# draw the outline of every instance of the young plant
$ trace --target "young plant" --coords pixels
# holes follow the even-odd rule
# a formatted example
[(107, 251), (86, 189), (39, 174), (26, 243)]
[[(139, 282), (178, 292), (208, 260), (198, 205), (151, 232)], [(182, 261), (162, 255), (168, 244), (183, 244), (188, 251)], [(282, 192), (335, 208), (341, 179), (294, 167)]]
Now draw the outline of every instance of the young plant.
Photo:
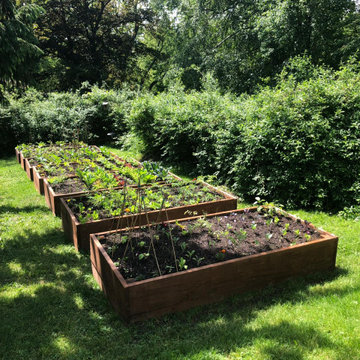
[(216, 252), (215, 257), (218, 261), (223, 261), (225, 258), (226, 254), (226, 250), (224, 249), (220, 250), (217, 254)]
[(200, 264), (204, 259), (204, 257), (200, 257), (196, 255), (193, 257), (193, 260), (196, 262), (197, 266), (200, 266)]
[(189, 251), (191, 250), (187, 251), (186, 256), (189, 260), (191, 260), (195, 254), (195, 250), (193, 250)]
[(238, 241), (240, 242), (246, 239), (247, 235), (247, 234), (246, 230), (242, 229), (241, 229), (235, 234)]
[(181, 257), (178, 261), (177, 259), (178, 263), (178, 265), (180, 270), (186, 270), (188, 267), (187, 263), (186, 265), (186, 261), (185, 259)]

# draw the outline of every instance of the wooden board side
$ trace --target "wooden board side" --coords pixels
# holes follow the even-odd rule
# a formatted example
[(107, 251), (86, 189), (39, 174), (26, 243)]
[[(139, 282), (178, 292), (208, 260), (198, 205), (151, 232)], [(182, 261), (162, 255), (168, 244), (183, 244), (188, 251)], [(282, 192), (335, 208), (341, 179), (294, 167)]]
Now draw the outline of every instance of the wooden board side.
[(117, 313), (125, 320), (129, 320), (130, 309), (128, 300), (128, 296), (125, 282), (120, 279), (113, 263), (109, 260), (108, 256), (101, 245), (96, 238), (92, 236), (90, 240), (90, 258), (94, 275), (99, 285)]
[(43, 178), (37, 170), (35, 166), (33, 169), (33, 171), (34, 185), (39, 194), (44, 195), (44, 180)]
[(166, 277), (132, 284), (129, 284), (129, 301), (131, 305), (131, 320), (136, 321), (158, 316), (171, 312), (184, 310), (195, 306), (214, 302), (233, 294), (262, 288), (270, 284), (277, 283), (291, 277), (309, 274), (314, 272), (334, 269), (337, 245), (337, 238), (329, 238), (288, 248), (229, 261), (202, 268), (196, 269)]

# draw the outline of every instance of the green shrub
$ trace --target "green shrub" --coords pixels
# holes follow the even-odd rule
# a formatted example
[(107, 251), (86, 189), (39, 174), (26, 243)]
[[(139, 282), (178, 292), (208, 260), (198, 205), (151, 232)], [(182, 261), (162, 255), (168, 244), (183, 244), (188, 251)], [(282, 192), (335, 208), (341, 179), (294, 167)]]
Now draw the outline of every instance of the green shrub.
[(146, 154), (155, 158), (161, 158), (165, 163), (180, 164), (186, 163), (194, 165), (199, 173), (209, 173), (215, 171), (215, 145), (217, 141), (217, 132), (222, 131), (225, 125), (237, 117), (238, 107), (234, 106), (235, 98), (229, 95), (221, 95), (217, 90), (187, 93), (177, 88), (167, 93), (162, 93), (156, 96), (149, 94), (144, 94), (133, 102), (129, 118), (129, 122), (132, 129), (143, 141)]
[(9, 97), (7, 105), (0, 106), (0, 123), (2, 131), (0, 137), (2, 144), (1, 153), (11, 152), (16, 145), (20, 143), (77, 139), (97, 144), (102, 144), (111, 140), (108, 133), (117, 133), (120, 137), (126, 130), (125, 113), (128, 109), (128, 104), (135, 95), (132, 91), (126, 90), (121, 91), (105, 90), (94, 86), (84, 93), (84, 88), (74, 93), (50, 93), (45, 95), (32, 89), (28, 90), (21, 98)]
[(233, 186), (233, 190), (247, 198), (258, 196), (276, 201), (291, 206), (312, 207), (329, 210), (341, 209), (354, 203), (360, 193), (360, 77), (358, 65), (348, 65), (336, 73), (327, 70), (319, 70), (315, 77), (299, 83), (290, 75), (282, 79), (275, 89), (266, 88), (242, 102), (243, 117), (224, 132), (217, 144), (217, 164), (221, 177)]
[(299, 206), (330, 210), (337, 210), (360, 202), (360, 65), (349, 63), (337, 72), (319, 67), (313, 67), (307, 59), (297, 58), (285, 68), (275, 88), (261, 88), (257, 94), (237, 98), (220, 94), (214, 89), (198, 92), (187, 93), (178, 88), (167, 93), (158, 95), (144, 94), (133, 102), (129, 120), (132, 129), (143, 141), (146, 153), (174, 164), (187, 162), (198, 175), (215, 174), (238, 194), (248, 200), (253, 200), (257, 196), (293, 207)]

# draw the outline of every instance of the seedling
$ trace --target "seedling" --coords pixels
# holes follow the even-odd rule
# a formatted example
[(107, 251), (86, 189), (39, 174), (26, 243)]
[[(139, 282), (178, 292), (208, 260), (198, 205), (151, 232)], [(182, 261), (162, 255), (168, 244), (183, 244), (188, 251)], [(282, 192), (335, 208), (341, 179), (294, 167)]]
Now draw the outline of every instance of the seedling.
[(168, 265), (164, 268), (166, 269), (168, 273), (172, 273), (174, 270), (174, 266), (170, 265)]
[(185, 259), (181, 257), (178, 261), (179, 269), (182, 270), (186, 270), (188, 267), (188, 265), (186, 265), (186, 261)]
[(141, 253), (141, 255), (140, 253), (138, 257), (139, 259), (140, 260), (144, 260), (148, 258), (150, 254), (148, 253)]
[(247, 234), (246, 230), (242, 229), (240, 229), (239, 232), (238, 232), (235, 234), (237, 238), (238, 241), (240, 242), (246, 239), (247, 235)]
[(195, 253), (195, 250), (193, 250), (189, 251), (191, 250), (187, 251), (186, 256), (189, 260), (191, 260)]
[(182, 242), (180, 245), (181, 248), (184, 253), (185, 251), (187, 247), (187, 246), (186, 242)]
[(196, 255), (193, 257), (193, 260), (196, 262), (197, 266), (200, 266), (200, 264), (204, 259), (204, 257), (200, 257)]

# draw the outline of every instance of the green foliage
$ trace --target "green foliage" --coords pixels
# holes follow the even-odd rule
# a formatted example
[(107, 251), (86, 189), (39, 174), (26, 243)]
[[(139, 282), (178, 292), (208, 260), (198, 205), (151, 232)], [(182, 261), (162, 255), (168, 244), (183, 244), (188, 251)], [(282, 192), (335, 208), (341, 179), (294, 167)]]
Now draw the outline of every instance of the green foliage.
[(343, 219), (359, 221), (360, 219), (360, 206), (358, 205), (352, 205), (354, 206), (346, 207), (341, 211), (338, 214), (339, 216), (345, 218)]
[(95, 87), (84, 88), (74, 93), (50, 93), (45, 95), (32, 89), (28, 90), (22, 98), (9, 97), (9, 104), (0, 106), (0, 127), (5, 130), (0, 133), (0, 141), (5, 145), (1, 148), (2, 152), (12, 152), (14, 147), (20, 143), (33, 143), (41, 141), (53, 141), (61, 140), (70, 141), (76, 139), (100, 144), (112, 140), (108, 133), (115, 133), (121, 136), (126, 129), (124, 115), (127, 110), (128, 102), (135, 95), (131, 90), (116, 91), (109, 91)]
[(114, 137), (125, 140), (126, 148), (135, 138), (143, 148), (145, 155), (172, 165), (187, 165), (195, 175), (213, 174), (242, 197), (252, 201), (257, 196), (289, 206), (298, 206), (336, 211), (359, 203), (360, 199), (360, 65), (353, 60), (336, 72), (325, 67), (315, 67), (309, 58), (297, 57), (288, 63), (277, 79), (277, 87), (264, 87), (255, 94), (236, 97), (229, 94), (222, 95), (211, 75), (202, 84), (203, 92), (187, 92), (175, 81), (168, 92), (155, 95), (144, 92), (140, 93), (128, 90), (116, 91), (87, 86), (74, 93), (51, 93), (45, 96), (35, 91), (28, 91), (22, 99), (10, 98), (10, 105), (0, 107), (0, 124), (6, 131), (1, 133), (2, 142), (10, 151), (17, 143), (53, 140), (71, 140), (77, 138), (99, 143), (110, 139), (106, 133), (115, 133)]
[(228, 123), (237, 117), (239, 109), (234, 104), (235, 98), (229, 95), (222, 95), (216, 90), (186, 93), (181, 89), (176, 88), (169, 92), (158, 95), (144, 94), (134, 101), (129, 117), (129, 123), (133, 131), (143, 140), (145, 153), (155, 158), (160, 158), (166, 163), (189, 163), (196, 164), (198, 171), (208, 173), (214, 170), (215, 153), (213, 152), (217, 137), (217, 132), (224, 129)]
[(41, 48), (49, 55), (43, 62), (43, 67), (39, 76), (42, 88), (47, 86), (47, 75), (50, 75), (50, 82), (58, 87), (57, 90), (65, 90), (77, 88), (85, 81), (100, 84), (104, 82), (113, 85), (119, 85), (126, 81), (131, 81), (140, 70), (136, 62), (137, 57), (147, 55), (151, 56), (153, 51), (143, 42), (145, 28), (149, 33), (156, 24), (156, 19), (147, 1), (140, 1), (128, 0), (124, 1), (94, 0), (79, 1), (75, 0), (35, 0), (47, 10), (39, 20), (36, 32), (39, 39)]
[(12, 0), (2, 0), (0, 6), (0, 100), (1, 98), (1, 85), (6, 86), (13, 82), (26, 82), (31, 76), (32, 71), (37, 63), (42, 52), (36, 45), (37, 41), (33, 33), (33, 25), (37, 17), (41, 14), (42, 10), (39, 6), (33, 4), (27, 5), (24, 4), (17, 8)]
[(258, 196), (278, 201), (289, 206), (315, 207), (321, 209), (339, 209), (352, 204), (359, 198), (360, 150), (360, 84), (359, 64), (349, 64), (336, 73), (327, 70), (316, 69), (317, 75), (309, 80), (298, 82), (295, 76), (289, 75), (281, 81), (275, 89), (265, 88), (256, 95), (245, 99), (242, 104), (243, 116), (232, 124), (224, 133), (220, 134), (221, 138), (217, 144), (217, 165), (222, 179), (233, 185), (233, 189), (246, 198)]
[[(354, 0), (328, 0), (324, 1), (302, 0), (239, 1), (231, 0), (213, 1), (215, 0), (175, 1), (161, 1), (161, 7), (167, 9), (160, 14), (162, 18), (168, 17), (168, 23), (163, 22), (168, 28), (163, 41), (163, 50), (168, 56), (168, 66), (166, 72), (177, 66), (183, 71), (182, 81), (187, 88), (199, 90), (201, 85), (199, 79), (199, 73), (213, 72), (223, 90), (228, 90), (238, 93), (246, 92), (253, 93), (258, 85), (273, 81), (275, 76), (281, 71), (284, 64), (292, 57), (307, 54), (311, 57), (313, 64), (324, 64), (337, 69), (340, 63), (356, 53), (359, 46), (359, 13), (356, 9)], [(176, 13), (176, 21), (170, 21)]]
[(287, 206), (313, 207), (335, 211), (354, 204), (360, 196), (360, 84), (359, 64), (351, 62), (336, 72), (311, 65), (310, 59), (297, 57), (290, 62), (278, 78), (278, 84), (275, 88), (265, 87), (255, 95), (236, 98), (226, 95), (221, 95), (215, 90), (187, 93), (181, 88), (156, 96), (145, 94), (134, 101), (129, 118), (129, 123), (133, 131), (142, 139), (146, 153), (154, 157), (161, 157), (164, 161), (174, 164), (186, 162), (199, 174), (214, 173), (240, 196), (253, 201), (255, 196), (279, 202)]

